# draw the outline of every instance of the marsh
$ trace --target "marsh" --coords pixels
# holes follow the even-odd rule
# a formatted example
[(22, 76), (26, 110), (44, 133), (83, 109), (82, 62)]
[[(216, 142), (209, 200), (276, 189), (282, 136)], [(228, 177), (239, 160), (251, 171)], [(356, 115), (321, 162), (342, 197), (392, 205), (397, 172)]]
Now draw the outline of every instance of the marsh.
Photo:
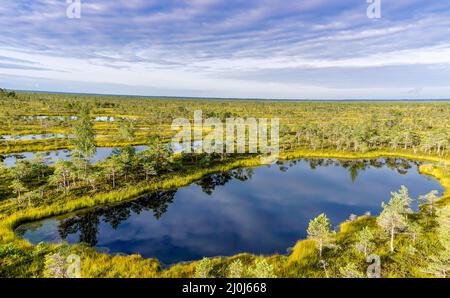
[[(197, 260), (204, 257), (229, 256), (240, 253), (248, 253), (268, 255), (276, 253), (283, 254), (300, 239), (304, 239), (309, 221), (321, 213), (326, 213), (335, 227), (353, 214), (360, 216), (369, 213), (376, 215), (381, 211), (381, 202), (390, 200), (390, 192), (398, 190), (403, 184), (409, 188), (411, 197), (415, 198), (434, 189), (443, 191), (438, 182), (417, 172), (420, 163), (403, 159), (388, 158), (368, 160), (303, 159), (297, 161), (281, 162), (276, 165), (239, 169), (207, 176), (188, 186), (172, 190), (147, 194), (134, 201), (112, 206), (106, 206), (20, 226), (16, 233), (33, 243), (66, 241), (70, 243), (84, 242), (104, 252), (130, 254), (140, 254), (145, 257), (156, 258), (167, 265), (183, 261)], [(412, 206), (417, 211), (417, 203)]]

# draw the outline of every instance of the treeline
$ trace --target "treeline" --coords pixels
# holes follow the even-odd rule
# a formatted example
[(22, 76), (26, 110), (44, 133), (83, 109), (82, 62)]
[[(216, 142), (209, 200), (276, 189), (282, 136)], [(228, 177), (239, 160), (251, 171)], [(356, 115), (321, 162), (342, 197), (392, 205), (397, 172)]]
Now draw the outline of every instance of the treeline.
[(5, 89), (1, 88), (0, 89), (0, 99), (11, 98), (17, 98), (16, 92), (14, 91), (9, 91)]
[(281, 143), (284, 150), (294, 149), (299, 146), (310, 148), (314, 150), (327, 149), (333, 149), (339, 151), (344, 151), (365, 152), (377, 149), (387, 149), (395, 151), (399, 149), (410, 150), (415, 153), (419, 152), (441, 156), (448, 155), (450, 148), (450, 129), (447, 127), (435, 127), (423, 121), (404, 121), (404, 118), (398, 117), (390, 119), (384, 119), (376, 121), (372, 119), (364, 119), (354, 124), (325, 122), (319, 124), (313, 123), (306, 123), (301, 125), (297, 128), (284, 128)]
[[(136, 97), (29, 93), (18, 93), (16, 97), (0, 102), (0, 120), (4, 134), (21, 135), (36, 130), (58, 131), (69, 130), (72, 121), (57, 118), (39, 119), (19, 117), (25, 115), (58, 115), (67, 117), (77, 115), (82, 105), (89, 105), (91, 115), (111, 116), (119, 119), (124, 118), (130, 120), (123, 123), (115, 122), (108, 123), (108, 127), (118, 134), (126, 133), (130, 126), (141, 135), (151, 133), (165, 140), (170, 136), (170, 125), (174, 119), (181, 117), (192, 119), (195, 110), (202, 110), (204, 118), (213, 117), (221, 119), (242, 117), (267, 118), (280, 118), (281, 149), (285, 151), (301, 147), (316, 150), (327, 149), (362, 152), (378, 149), (401, 150), (444, 156), (448, 155), (450, 146), (450, 102), (317, 102), (241, 101), (176, 99), (161, 99)], [(106, 132), (106, 126), (97, 125), (97, 131)]]

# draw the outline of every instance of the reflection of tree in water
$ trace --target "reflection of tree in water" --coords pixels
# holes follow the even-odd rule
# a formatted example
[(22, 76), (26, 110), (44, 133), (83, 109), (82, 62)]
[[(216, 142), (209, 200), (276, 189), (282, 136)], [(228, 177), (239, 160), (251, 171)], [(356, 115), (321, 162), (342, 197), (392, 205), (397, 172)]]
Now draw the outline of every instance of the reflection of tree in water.
[(62, 220), (58, 228), (61, 239), (66, 239), (69, 234), (80, 233), (79, 242), (83, 242), (95, 247), (97, 243), (98, 226), (102, 217), (105, 223), (109, 223), (113, 229), (117, 229), (120, 224), (131, 216), (131, 211), (138, 214), (144, 211), (148, 211), (152, 210), (155, 217), (158, 219), (167, 211), (168, 207), (173, 201), (176, 190), (163, 192), (148, 194), (134, 201), (115, 206), (101, 208), (69, 218)]
[[(365, 170), (369, 168), (381, 168), (386, 166), (390, 169), (395, 170), (402, 175), (406, 174), (413, 166), (418, 166), (422, 164), (422, 162), (408, 160), (400, 158), (380, 158), (378, 159), (348, 160), (326, 159), (303, 159), (310, 164), (309, 165), (312, 170), (316, 169), (319, 167), (338, 166), (347, 169), (353, 182), (355, 182), (360, 172)], [(278, 164), (281, 171), (285, 172), (288, 168), (296, 165), (296, 162), (288, 161), (290, 162), (282, 162)]]
[[(128, 219), (133, 212), (139, 214), (143, 211), (153, 211), (154, 218), (159, 219), (163, 214), (167, 212), (169, 204), (173, 203), (176, 190), (147, 194), (134, 201), (114, 206), (101, 208), (69, 218), (62, 220), (58, 228), (61, 239), (65, 239), (71, 234), (80, 233), (79, 242), (83, 242), (95, 247), (97, 243), (98, 226), (101, 220), (106, 223), (109, 223), (113, 229), (117, 229), (121, 223)], [(245, 181), (251, 178), (253, 174), (253, 169), (237, 169), (229, 172), (210, 175), (197, 182), (205, 193), (211, 195), (216, 187), (216, 186), (223, 185), (234, 179)]]
[(160, 219), (163, 214), (167, 212), (169, 204), (173, 203), (174, 197), (177, 191), (178, 190), (167, 191), (163, 192), (147, 194), (137, 200), (130, 203), (131, 207), (130, 207), (133, 212), (140, 214), (143, 210), (146, 211), (152, 210), (155, 218)]
[[(381, 168), (385, 166), (396, 171), (400, 174), (405, 175), (414, 165), (418, 166), (423, 163), (416, 161), (412, 161), (400, 158), (384, 158), (374, 159), (352, 160), (324, 159), (304, 159), (309, 165), (312, 170), (322, 167), (337, 166), (348, 170), (352, 181), (355, 182), (360, 172), (370, 168)], [(208, 176), (195, 183), (207, 194), (211, 195), (217, 186), (222, 186), (234, 179), (245, 181), (252, 178), (253, 173), (253, 169), (237, 169), (229, 172), (216, 174)], [(278, 161), (276, 164), (281, 172), (287, 172), (289, 168), (296, 166), (300, 160), (293, 160), (289, 161)]]
[[(92, 246), (97, 244), (98, 227), (100, 223), (101, 218), (105, 223), (109, 223), (113, 229), (117, 229), (120, 224), (131, 216), (131, 211), (138, 214), (144, 211), (148, 211), (152, 210), (156, 219), (160, 219), (163, 214), (167, 212), (169, 204), (173, 203), (176, 190), (147, 194), (134, 201), (115, 206), (100, 208), (88, 213), (86, 213), (63, 220), (59, 226), (59, 233), (62, 239), (66, 239), (69, 234), (80, 233), (79, 241), (84, 242)], [(414, 166), (420, 166), (421, 162), (407, 160), (399, 158), (382, 158), (378, 159), (354, 160), (318, 159), (304, 159), (313, 170), (319, 167), (338, 166), (348, 169), (353, 182), (356, 180), (360, 172), (372, 167), (375, 168), (381, 168), (385, 166), (393, 170), (397, 170), (398, 174), (405, 174)], [(211, 195), (217, 186), (222, 186), (235, 179), (241, 181), (245, 181), (251, 179), (253, 175), (253, 170), (248, 168), (234, 170), (224, 173), (210, 175), (196, 182), (206, 194)], [(295, 165), (300, 161), (296, 161), (277, 162), (280, 171), (284, 172)]]
[(230, 171), (225, 173), (221, 173), (210, 175), (195, 183), (200, 186), (203, 192), (211, 196), (217, 186), (222, 186), (234, 179), (241, 181), (245, 181), (251, 179), (253, 173), (253, 169), (247, 168), (242, 169), (238, 169)]
[(110, 224), (113, 229), (117, 229), (118, 226), (124, 221), (128, 219), (131, 215), (130, 207), (128, 206), (126, 207), (117, 207), (105, 208), (102, 213), (103, 218), (104, 222), (106, 222)]
[(291, 160), (289, 161), (277, 161), (276, 164), (281, 172), (287, 172), (289, 168), (293, 167), (298, 164), (299, 160)]
[(67, 219), (61, 222), (58, 228), (59, 234), (62, 239), (66, 239), (69, 234), (74, 234), (78, 232), (80, 233), (79, 242), (86, 243), (94, 247), (97, 243), (98, 226), (100, 222), (98, 214), (92, 213), (87, 213), (82, 215)]
[(405, 160), (406, 159), (392, 158), (388, 158), (384, 160), (386, 160), (386, 164), (388, 168), (397, 170), (398, 173), (402, 174), (406, 174), (408, 171), (410, 169), (414, 166), (420, 166), (424, 162)]

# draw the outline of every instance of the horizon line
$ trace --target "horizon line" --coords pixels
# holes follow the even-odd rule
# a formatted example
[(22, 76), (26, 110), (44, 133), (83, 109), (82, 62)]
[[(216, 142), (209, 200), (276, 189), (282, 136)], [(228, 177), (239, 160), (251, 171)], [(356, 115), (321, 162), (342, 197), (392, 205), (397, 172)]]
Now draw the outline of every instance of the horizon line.
[(79, 95), (89, 96), (87, 95), (114, 97), (134, 97), (138, 98), (161, 99), (186, 99), (209, 100), (239, 100), (246, 101), (244, 100), (253, 101), (291, 101), (314, 102), (324, 102), (328, 101), (337, 102), (394, 102), (408, 101), (421, 102), (446, 101), (450, 101), (450, 98), (440, 98), (436, 99), (426, 98), (415, 99), (411, 98), (394, 98), (388, 99), (352, 98), (330, 99), (325, 98), (321, 99), (293, 98), (285, 98), (285, 99), (253, 97), (215, 97), (197, 96), (199, 97), (191, 96), (179, 96), (157, 95), (120, 94), (108, 93), (77, 92), (57, 91), (40, 90), (21, 89), (5, 89), (8, 90), (23, 93), (41, 93), (56, 94)]

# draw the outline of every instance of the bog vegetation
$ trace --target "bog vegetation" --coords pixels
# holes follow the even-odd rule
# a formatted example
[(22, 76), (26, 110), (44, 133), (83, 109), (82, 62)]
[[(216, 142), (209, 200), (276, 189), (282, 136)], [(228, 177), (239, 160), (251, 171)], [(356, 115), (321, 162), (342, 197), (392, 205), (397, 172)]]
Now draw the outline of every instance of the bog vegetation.
[[(100, 253), (86, 245), (48, 244), (32, 245), (14, 235), (14, 228), (21, 223), (70, 212), (83, 208), (133, 199), (146, 192), (173, 188), (189, 184), (205, 175), (240, 167), (257, 166), (260, 160), (257, 156), (242, 154), (175, 154), (167, 144), (172, 135), (170, 126), (174, 118), (191, 118), (195, 110), (202, 110), (205, 117), (229, 118), (280, 117), (280, 159), (292, 159), (304, 157), (369, 158), (396, 156), (432, 162), (421, 166), (421, 172), (436, 177), (447, 190), (450, 186), (450, 102), (304, 102), (171, 99), (32, 93), (17, 93), (0, 89), (0, 159), (23, 152), (42, 152), (64, 148), (73, 150), (72, 158), (49, 165), (43, 152), (30, 159), (18, 159), (14, 167), (0, 166), (0, 277), (66, 277), (65, 259), (70, 253), (81, 256), (81, 276), (86, 277), (365, 277), (370, 255), (375, 254), (381, 258), (381, 277), (447, 277), (450, 264), (450, 207), (448, 193), (441, 198), (434, 189), (418, 198), (411, 198), (406, 187), (393, 191), (391, 198), (386, 198), (381, 215), (354, 217), (341, 224), (338, 230), (333, 230), (325, 213), (310, 221), (307, 239), (301, 240), (292, 247), (288, 255), (258, 256), (246, 254), (202, 260), (162, 268), (158, 261), (137, 256), (113, 256)], [(116, 147), (112, 155), (97, 163), (88, 162), (99, 147)], [(64, 137), (21, 139), (23, 135), (45, 135), (60, 134)], [(414, 199), (422, 205), (419, 213), (413, 213), (410, 206)], [(137, 152), (134, 145), (147, 145), (145, 151)]]

